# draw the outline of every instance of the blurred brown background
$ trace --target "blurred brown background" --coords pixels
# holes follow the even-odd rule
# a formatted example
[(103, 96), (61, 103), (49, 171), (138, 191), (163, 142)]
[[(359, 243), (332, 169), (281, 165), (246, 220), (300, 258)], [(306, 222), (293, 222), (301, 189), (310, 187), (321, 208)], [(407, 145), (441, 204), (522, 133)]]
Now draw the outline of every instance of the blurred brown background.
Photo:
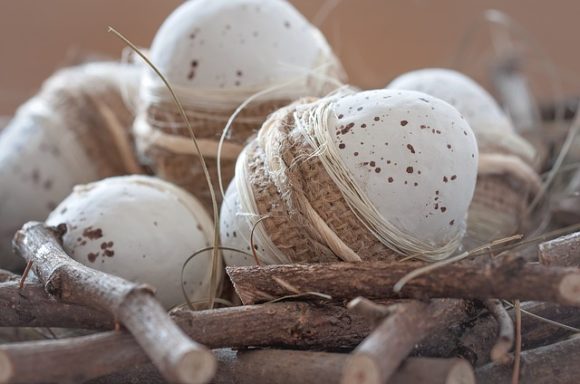
[[(461, 44), (469, 30), (475, 30), (474, 39), (469, 39), (460, 69), (484, 81), (490, 58), (490, 43), (486, 39), (489, 29), (481, 22), (483, 12), (490, 8), (502, 10), (529, 32), (527, 36), (538, 44), (531, 51), (531, 71), (538, 76), (539, 94), (548, 88), (541, 78), (554, 69), (563, 81), (565, 94), (580, 93), (580, 54), (577, 48), (577, 33), (573, 28), (580, 10), (580, 2), (573, 0), (550, 1), (538, 0), (487, 1), (441, 0), (293, 0), (294, 4), (311, 20), (322, 23), (321, 28), (344, 63), (352, 83), (365, 88), (381, 87), (398, 74), (411, 69), (430, 66), (454, 66)], [(56, 69), (90, 55), (119, 58), (123, 45), (112, 35), (106, 32), (107, 25), (115, 26), (140, 46), (147, 46), (161, 22), (182, 1), (172, 0), (44, 0), (0, 0), (0, 115), (10, 114), (22, 102), (35, 93), (40, 83)], [(539, 58), (542, 51), (555, 64), (552, 68)]]

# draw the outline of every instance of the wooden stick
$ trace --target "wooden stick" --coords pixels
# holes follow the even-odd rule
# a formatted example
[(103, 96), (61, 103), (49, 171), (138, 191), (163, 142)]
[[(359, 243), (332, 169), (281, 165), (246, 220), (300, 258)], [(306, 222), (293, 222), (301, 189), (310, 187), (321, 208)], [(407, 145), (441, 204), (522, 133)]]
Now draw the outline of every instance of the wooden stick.
[(344, 348), (351, 349), (370, 333), (372, 327), (365, 318), (352, 314), (343, 306), (325, 304), (298, 302), (282, 302), (268, 304), (227, 308), (210, 311), (191, 311), (187, 310), (175, 311), (171, 313), (173, 319), (187, 334), (212, 348), (221, 348), (225, 347), (238, 348), (268, 346), (279, 346), (333, 350)]
[(73, 328), (106, 329), (112, 329), (114, 324), (112, 317), (108, 314), (85, 307), (72, 304), (59, 303), (45, 293), (43, 287), (39, 284), (27, 284), (20, 290), (19, 283), (16, 279), (11, 282), (0, 282), (0, 323), (0, 327), (50, 327)]
[[(321, 348), (338, 349), (342, 347), (354, 348), (370, 331), (370, 326), (364, 318), (351, 315), (344, 307), (293, 302), (260, 305), (201, 311), (178, 310), (173, 312), (173, 318), (191, 337), (213, 348), (261, 346), (284, 346), (306, 348)], [(148, 362), (147, 356), (131, 336), (125, 332), (106, 332), (101, 334), (68, 339), (60, 343), (44, 342), (0, 345), (0, 355), (11, 367), (10, 382), (29, 382), (50, 381), (42, 369), (29, 370), (36, 358), (42, 360), (48, 367), (52, 364), (62, 366), (62, 370), (54, 371), (54, 381), (75, 380), (79, 376), (85, 380), (123, 370)], [(99, 361), (98, 367), (90, 367), (78, 361)], [(111, 354), (110, 350), (115, 350), (115, 354)]]
[[(366, 320), (367, 315), (358, 311), (348, 313), (343, 307), (326, 304), (312, 304), (287, 302), (265, 305), (237, 307), (212, 311), (203, 311), (175, 310), (171, 315), (187, 334), (196, 339), (200, 336), (197, 327), (204, 329), (210, 323), (216, 325), (211, 329), (219, 335), (223, 335), (222, 341), (207, 337), (214, 345), (228, 347), (223, 341), (239, 341), (236, 347), (272, 345), (276, 343), (290, 347), (327, 349), (355, 347), (370, 331), (373, 323)], [(39, 327), (54, 326), (61, 312), (70, 312), (66, 325), (74, 328), (97, 329), (103, 326), (102, 321), (87, 315), (84, 307), (67, 305), (54, 300), (42, 292), (42, 285), (27, 284), (24, 290), (34, 289), (33, 301), (28, 295), (19, 295), (17, 308), (6, 304), (0, 314), (0, 319), (10, 319), (0, 326), (33, 324)], [(455, 349), (462, 353), (468, 353), (479, 362), (488, 362), (487, 354), (495, 340), (491, 337), (497, 329), (497, 323), (491, 316), (483, 315), (470, 322), (470, 327), (458, 326), (440, 333), (442, 340), (430, 335), (425, 342), (420, 344), (422, 351), (432, 356), (453, 356)], [(546, 342), (554, 342), (569, 334), (569, 331), (532, 318), (524, 313), (523, 328), (524, 349), (534, 348)], [(544, 317), (574, 327), (580, 327), (580, 308), (563, 306), (548, 303), (526, 302), (521, 308)], [(256, 324), (252, 332), (252, 337), (246, 334), (240, 339), (235, 329), (246, 327), (246, 324)], [(10, 285), (0, 284), (0, 297), (9, 297), (10, 293), (4, 293), (3, 289), (14, 290), (18, 283), (13, 281)], [(42, 313), (42, 316), (34, 318), (34, 324), (26, 317), (19, 317), (19, 313)], [(270, 331), (270, 324), (280, 325), (276, 331)], [(375, 317), (379, 320), (385, 317), (385, 312)], [(232, 328), (232, 332), (220, 331), (220, 328), (228, 329)]]
[(396, 310), (381, 323), (355, 350), (349, 358), (345, 366), (342, 383), (378, 384), (386, 382), (394, 373), (416, 344), (429, 334), (447, 328), (458, 320), (464, 319), (468, 304), (462, 300), (452, 300), (440, 299), (429, 303), (414, 301), (396, 305)]
[(379, 323), (386, 317), (391, 314), (392, 309), (393, 310), (394, 306), (389, 307), (389, 306), (378, 304), (372, 301), (362, 297), (358, 297), (348, 302), (347, 308), (353, 312), (358, 314), (367, 318), (374, 323)]
[[(333, 350), (340, 348), (353, 348), (371, 332), (370, 324), (366, 319), (339, 306), (290, 302), (269, 304), (204, 311), (177, 310), (172, 313), (173, 318), (191, 337), (213, 348), (235, 347), (240, 348), (255, 346), (283, 346), (293, 348), (311, 348)], [(40, 344), (32, 342), (26, 350), (24, 359), (19, 351), (19, 344), (8, 344), (0, 346), (0, 353), (13, 367), (13, 381), (20, 382), (18, 375), (22, 372), (34, 382), (49, 381), (42, 370), (29, 370), (36, 357), (46, 362), (47, 366), (56, 365), (66, 367), (61, 370), (63, 376), (54, 381), (72, 380), (76, 377), (88, 378), (125, 370), (150, 361), (132, 337), (125, 332), (107, 332), (101, 334), (70, 339), (55, 345), (50, 340)], [(496, 321), (491, 315), (479, 317), (468, 325), (451, 326), (449, 331), (431, 335), (416, 348), (415, 353), (430, 356), (446, 356), (464, 355), (480, 365), (489, 360), (489, 352), (495, 341)], [(549, 343), (558, 340), (570, 332), (528, 317), (524, 317), (523, 324), (524, 347), (530, 348), (545, 342)], [(580, 308), (566, 307), (543, 303), (524, 303), (523, 308), (539, 315), (574, 326), (580, 326)], [(98, 361), (102, 363), (96, 371), (84, 364), (77, 364), (78, 361)], [(63, 304), (55, 303), (56, 309)], [(12, 348), (18, 349), (12, 354)]]
[[(569, 305), (580, 305), (580, 271), (576, 269), (554, 268), (527, 264), (521, 260), (514, 260), (501, 265), (495, 264), (480, 266), (465, 264), (454, 264), (435, 270), (409, 281), (398, 295), (394, 293), (392, 288), (403, 276), (425, 264), (416, 262), (372, 262), (308, 264), (237, 267), (228, 267), (227, 271), (244, 305), (266, 301), (296, 293), (288, 291), (287, 286), (291, 286), (301, 292), (318, 292), (329, 295), (336, 299), (351, 299), (357, 296), (363, 296), (370, 299), (402, 297), (417, 298), (463, 298), (486, 299), (492, 298), (546, 301)], [(287, 284), (277, 284), (282, 280)]]
[[(218, 359), (218, 371), (212, 383), (217, 384), (293, 384), (297, 383), (306, 384), (334, 383), (341, 380), (342, 367), (349, 355), (344, 354), (320, 352), (268, 349), (270, 350), (234, 351), (227, 348), (214, 351)], [(423, 384), (463, 383), (468, 384), (475, 383), (473, 368), (464, 360), (455, 358), (447, 359), (419, 358), (408, 358), (399, 368), (388, 383), (393, 384), (404, 384), (408, 383)], [(135, 368), (89, 381), (85, 384), (124, 384), (130, 382), (143, 382), (158, 384), (165, 383), (152, 365), (147, 364)]]
[[(272, 350), (261, 350), (242, 352), (236, 352), (229, 350), (217, 350), (218, 362), (218, 372), (214, 381), (215, 384), (227, 384), (231, 383), (242, 384), (289, 384), (300, 383), (305, 384), (338, 383), (343, 379), (342, 370), (348, 359), (348, 354), (286, 350)], [(473, 369), (465, 360), (454, 359), (409, 358), (399, 368), (388, 382), (389, 384), (412, 383), (475, 383)]]
[[(473, 365), (480, 366), (490, 362), (490, 352), (497, 341), (496, 335), (498, 324), (494, 317), (486, 312), (478, 316), (473, 317), (467, 324), (458, 324), (450, 326), (447, 330), (436, 333), (430, 335), (418, 345), (414, 352), (426, 356), (460, 356), (470, 361)], [(524, 350), (534, 348), (559, 341), (573, 333), (573, 331), (556, 326), (530, 316), (522, 312), (522, 346)], [(550, 303), (524, 302), (521, 307), (525, 311), (535, 314), (541, 317), (574, 327), (580, 327), (580, 307), (566, 307)], [(514, 312), (509, 310), (510, 318), (515, 319)]]
[[(526, 351), (521, 354), (521, 360), (520, 383), (546, 384), (550, 383), (567, 384), (576, 384), (580, 375), (580, 338), (574, 338), (565, 341)], [(485, 383), (506, 383), (510, 382), (512, 373), (512, 366), (492, 363), (475, 370), (478, 382)]]
[(66, 228), (60, 228), (55, 231), (39, 223), (32, 222), (25, 225), (16, 235), (13, 243), (16, 249), (28, 262), (32, 262), (34, 271), (44, 285), (47, 292), (66, 303), (89, 306), (96, 309), (108, 311), (130, 331), (166, 379), (174, 382), (187, 383), (207, 382), (214, 374), (216, 367), (215, 359), (209, 350), (191, 340), (173, 323), (159, 303), (154, 299), (152, 291), (149, 287), (132, 283), (120, 278), (91, 269), (69, 258), (61, 247), (59, 240)]
[(498, 324), (498, 330), (497, 332), (498, 336), (496, 342), (491, 350), (491, 360), (501, 364), (508, 364), (511, 360), (508, 354), (511, 349), (514, 345), (515, 334), (513, 321), (501, 301), (494, 299), (489, 300), (485, 300), (484, 303), (489, 312), (496, 320)]
[[(131, 353), (127, 354), (125, 349), (112, 347), (107, 339), (96, 335), (79, 338), (89, 342), (85, 344), (71, 343), (71, 339), (66, 339), (15, 343), (0, 345), (0, 383), (80, 382), (109, 373), (113, 369), (127, 368), (136, 364), (148, 362), (147, 356), (138, 348), (139, 353)], [(124, 332), (117, 335), (118, 340), (133, 341), (132, 336)]]
[(542, 264), (548, 266), (573, 267), (580, 267), (580, 232), (576, 232), (541, 244), (539, 246), (539, 259)]

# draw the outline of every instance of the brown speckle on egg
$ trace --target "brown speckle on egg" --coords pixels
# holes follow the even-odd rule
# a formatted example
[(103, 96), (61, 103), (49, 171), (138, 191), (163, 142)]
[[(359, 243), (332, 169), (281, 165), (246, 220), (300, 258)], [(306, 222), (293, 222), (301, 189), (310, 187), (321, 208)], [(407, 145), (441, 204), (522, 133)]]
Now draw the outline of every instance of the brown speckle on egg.
[(90, 226), (86, 228), (83, 231), (82, 235), (87, 238), (91, 240), (99, 239), (99, 238), (103, 237), (103, 233), (101, 228), (94, 229)]
[(401, 126), (405, 126), (409, 123), (408, 122), (407, 120), (403, 120), (401, 121), (400, 122)]
[(409, 151), (413, 154), (415, 154), (415, 152), (414, 148), (411, 144), (407, 144), (407, 147)]
[(406, 172), (410, 174), (411, 174), (415, 171), (414, 170), (412, 166), (408, 166), (406, 169)]

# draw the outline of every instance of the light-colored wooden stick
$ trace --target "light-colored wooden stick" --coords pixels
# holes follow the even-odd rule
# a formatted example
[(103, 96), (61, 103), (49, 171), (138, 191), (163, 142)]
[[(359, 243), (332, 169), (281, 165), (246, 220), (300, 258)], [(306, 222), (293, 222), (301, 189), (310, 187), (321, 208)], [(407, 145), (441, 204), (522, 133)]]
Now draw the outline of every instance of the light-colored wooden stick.
[[(230, 350), (223, 350), (217, 351), (218, 361), (218, 373), (215, 380), (215, 384), (226, 384), (230, 383), (243, 384), (290, 384), (299, 383), (306, 384), (337, 383), (341, 381), (342, 370), (349, 356), (345, 354), (272, 349), (241, 352), (236, 353)], [(409, 358), (401, 365), (388, 382), (389, 384), (416, 383), (475, 383), (473, 369), (465, 360), (455, 359)]]
[(429, 303), (414, 301), (396, 305), (396, 309), (356, 348), (346, 362), (341, 383), (372, 384), (379, 384), (387, 382), (417, 343), (431, 333), (444, 329), (464, 318), (468, 305), (464, 300), (440, 299)]
[[(212, 383), (217, 384), (308, 384), (337, 383), (341, 380), (342, 367), (349, 356), (345, 354), (305, 351), (270, 349), (264, 350), (240, 351), (236, 352), (229, 349), (221, 349), (214, 351), (218, 359), (218, 372)], [(464, 360), (455, 358), (447, 359), (423, 358), (409, 358), (398, 369), (388, 383), (393, 384), (453, 384), (457, 383), (466, 384), (475, 383), (473, 368)], [(123, 384), (130, 382), (165, 383), (152, 365), (145, 365), (111, 375), (105, 376), (87, 383), (88, 384)]]
[(490, 356), (492, 361), (501, 364), (508, 364), (511, 360), (509, 352), (514, 345), (515, 334), (514, 331), (514, 325), (512, 319), (500, 300), (492, 299), (490, 300), (485, 300), (484, 303), (488, 310), (496, 320), (498, 324), (497, 340), (491, 350)]
[(539, 246), (539, 259), (542, 264), (548, 266), (573, 267), (580, 267), (580, 232), (576, 232), (541, 244)]
[(188, 338), (171, 320), (160, 304), (155, 300), (152, 290), (147, 286), (129, 282), (123, 279), (91, 269), (71, 259), (64, 251), (59, 241), (65, 228), (51, 229), (40, 223), (31, 222), (25, 225), (15, 236), (14, 246), (23, 258), (33, 264), (33, 269), (36, 275), (44, 285), (46, 291), (64, 303), (82, 305), (109, 312), (132, 333), (137, 341), (166, 379), (181, 383), (197, 383), (209, 381), (217, 369), (215, 358), (208, 349)]

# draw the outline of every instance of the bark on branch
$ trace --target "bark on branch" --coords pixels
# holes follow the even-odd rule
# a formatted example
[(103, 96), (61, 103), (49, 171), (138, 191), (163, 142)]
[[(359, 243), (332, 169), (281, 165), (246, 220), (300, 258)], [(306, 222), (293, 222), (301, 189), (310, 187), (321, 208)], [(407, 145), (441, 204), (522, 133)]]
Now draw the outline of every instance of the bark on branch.
[[(560, 384), (573, 384), (577, 383), (580, 376), (580, 343), (580, 338), (575, 338), (565, 341), (526, 351), (521, 354), (520, 383), (547, 384), (557, 383)], [(478, 382), (485, 383), (506, 383), (510, 382), (512, 374), (512, 368), (509, 366), (493, 363), (480, 367), (476, 372)]]
[(189, 383), (207, 382), (216, 370), (216, 362), (211, 352), (201, 345), (189, 339), (171, 320), (159, 303), (154, 299), (152, 291), (148, 286), (132, 283), (120, 278), (91, 269), (71, 259), (63, 250), (59, 240), (62, 233), (49, 228), (40, 223), (31, 222), (25, 225), (15, 236), (14, 245), (17, 251), (31, 264), (36, 275), (43, 284), (46, 291), (64, 303), (82, 305), (109, 312), (132, 333), (137, 341), (166, 379), (174, 382)]
[[(415, 278), (407, 283), (399, 294), (393, 293), (393, 287), (403, 276), (425, 264), (417, 262), (374, 262), (307, 264), (238, 267), (228, 267), (227, 271), (239, 296), (244, 304), (259, 303), (299, 292), (317, 292), (329, 295), (336, 299), (351, 299), (357, 296), (370, 298), (433, 298), (512, 299), (546, 301), (569, 305), (580, 306), (580, 271), (576, 269), (558, 268), (549, 268), (539, 265), (530, 265), (519, 259), (501, 264), (491, 264), (484, 266), (465, 264), (455, 264), (446, 266)], [(292, 293), (287, 287), (293, 287)]]
[(540, 244), (539, 249), (539, 259), (542, 264), (548, 266), (573, 267), (580, 267), (580, 231), (569, 235), (565, 236)]
[(10, 282), (0, 282), (0, 327), (49, 327), (72, 328), (105, 329), (112, 329), (114, 325), (112, 316), (103, 312), (77, 305), (61, 303), (46, 294), (41, 284), (25, 284), (23, 288), (19, 288), (19, 282), (15, 279)]
[[(274, 349), (236, 352), (229, 349), (222, 349), (214, 351), (218, 359), (218, 371), (212, 383), (217, 384), (308, 384), (337, 383), (341, 380), (342, 368), (348, 356), (347, 354), (289, 350), (278, 350)], [(408, 358), (398, 369), (388, 383), (393, 384), (406, 384), (461, 383), (468, 384), (475, 383), (473, 368), (464, 360), (455, 358), (447, 359), (419, 358)], [(130, 382), (146, 382), (152, 384), (161, 384), (165, 383), (152, 365), (148, 364), (114, 374), (104, 376), (86, 383), (87, 384), (124, 384)]]
[(447, 328), (458, 321), (465, 319), (469, 304), (463, 300), (441, 299), (429, 303), (414, 301), (395, 305), (396, 309), (357, 347), (347, 361), (344, 371), (342, 383), (371, 384), (378, 384), (387, 382), (416, 344), (430, 334)]

